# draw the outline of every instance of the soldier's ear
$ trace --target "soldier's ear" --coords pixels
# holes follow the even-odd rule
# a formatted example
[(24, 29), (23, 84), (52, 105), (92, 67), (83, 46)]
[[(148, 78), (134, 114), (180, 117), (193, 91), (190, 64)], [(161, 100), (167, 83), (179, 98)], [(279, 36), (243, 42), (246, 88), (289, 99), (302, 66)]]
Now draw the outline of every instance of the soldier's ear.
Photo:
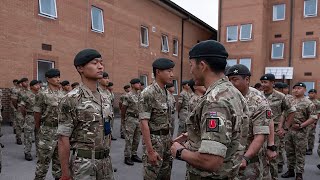
[(76, 68), (79, 73), (82, 73), (83, 72), (84, 66), (77, 66)]

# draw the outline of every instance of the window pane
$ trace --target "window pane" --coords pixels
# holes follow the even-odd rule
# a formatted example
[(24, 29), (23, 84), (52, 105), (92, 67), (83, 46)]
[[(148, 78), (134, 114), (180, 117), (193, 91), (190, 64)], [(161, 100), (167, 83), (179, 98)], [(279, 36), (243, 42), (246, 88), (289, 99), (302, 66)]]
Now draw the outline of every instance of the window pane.
[(173, 80), (173, 85), (174, 83), (175, 90), (173, 94), (176, 95), (178, 94), (178, 84), (177, 80)]
[(243, 40), (247, 40), (251, 39), (252, 25), (253, 24), (248, 24), (244, 25), (241, 25), (240, 39)]
[(307, 42), (303, 42), (303, 57), (315, 57), (316, 45), (316, 41), (305, 41)]
[(54, 17), (57, 17), (56, 8), (56, 1), (54, 0), (40, 0), (40, 13), (43, 14)]
[(140, 77), (140, 81), (144, 83), (144, 87), (148, 86), (148, 84), (147, 75), (141, 75)]
[(283, 58), (283, 53), (284, 43), (275, 43), (277, 44), (272, 44), (272, 58), (275, 59), (279, 59)]
[(231, 67), (232, 66), (237, 64), (237, 60), (235, 59), (228, 59), (227, 62), (227, 66)]
[(141, 44), (148, 46), (148, 29), (145, 27), (141, 27)]
[(274, 22), (276, 20), (284, 20), (285, 18), (285, 4), (281, 4), (279, 5), (274, 5), (273, 8), (273, 18)]
[(238, 35), (238, 27), (236, 26), (230, 26), (228, 27), (227, 28), (227, 42), (237, 41)]
[(103, 22), (103, 16), (102, 12), (103, 13), (101, 9), (94, 7), (92, 7), (92, 12), (91, 10), (92, 16), (92, 29), (97, 31), (102, 32), (104, 31)]
[(306, 86), (307, 91), (305, 93), (306, 97), (308, 95), (308, 91), (311, 89), (315, 89), (314, 88), (315, 83), (313, 82), (303, 82)]
[(173, 53), (174, 55), (178, 55), (178, 42), (175, 38), (173, 41)]
[(316, 16), (317, 14), (317, 0), (305, 0), (304, 3), (305, 7), (304, 8), (305, 16)]
[(162, 51), (165, 52), (169, 52), (168, 43), (168, 37), (164, 35), (162, 37)]
[(250, 71), (251, 69), (251, 59), (249, 58), (244, 58), (239, 60), (241, 61), (239, 63), (246, 66)]

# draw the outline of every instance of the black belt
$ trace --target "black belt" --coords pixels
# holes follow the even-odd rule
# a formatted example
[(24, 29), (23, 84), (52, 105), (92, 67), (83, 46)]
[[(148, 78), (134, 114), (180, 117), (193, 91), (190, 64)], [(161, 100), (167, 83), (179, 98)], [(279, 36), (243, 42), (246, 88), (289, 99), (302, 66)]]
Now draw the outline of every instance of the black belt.
[(150, 134), (157, 135), (161, 135), (159, 136), (164, 135), (168, 135), (170, 131), (168, 130), (170, 129), (163, 129), (155, 131), (150, 131)]
[(26, 115), (34, 115), (34, 112), (26, 112)]
[(77, 157), (80, 157), (90, 159), (92, 158), (92, 152), (94, 152), (94, 155), (95, 159), (103, 159), (107, 157), (109, 157), (109, 152), (110, 154), (109, 150), (103, 150), (97, 151), (87, 150), (79, 149), (75, 150), (74, 148), (73, 153), (74, 155), (76, 151), (77, 153)]
[(58, 127), (58, 122), (44, 122), (43, 125), (45, 126), (54, 127)]
[(126, 115), (131, 117), (138, 118), (140, 116), (138, 114), (127, 112), (127, 114)]
[(223, 178), (208, 177), (202, 177), (199, 175), (194, 174), (190, 172), (189, 173), (188, 175), (190, 180), (228, 180), (228, 178), (227, 177)]

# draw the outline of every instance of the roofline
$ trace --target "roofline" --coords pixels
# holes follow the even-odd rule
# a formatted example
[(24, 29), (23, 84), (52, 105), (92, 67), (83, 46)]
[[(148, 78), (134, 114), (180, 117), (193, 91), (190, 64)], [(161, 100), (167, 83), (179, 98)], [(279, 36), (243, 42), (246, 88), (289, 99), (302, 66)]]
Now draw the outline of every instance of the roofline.
[(212, 27), (200, 19), (195, 16), (178, 5), (170, 0), (158, 0), (161, 2), (165, 4), (185, 16), (185, 18), (187, 18), (197, 23), (202, 26), (209, 31), (214, 33), (217, 34), (217, 30)]

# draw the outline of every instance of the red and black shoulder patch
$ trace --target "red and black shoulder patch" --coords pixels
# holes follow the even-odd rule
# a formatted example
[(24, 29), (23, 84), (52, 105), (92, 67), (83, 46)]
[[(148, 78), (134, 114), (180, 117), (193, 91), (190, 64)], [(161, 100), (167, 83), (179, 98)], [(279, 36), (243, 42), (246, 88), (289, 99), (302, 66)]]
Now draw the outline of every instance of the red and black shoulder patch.
[(211, 117), (206, 119), (207, 126), (206, 131), (209, 132), (219, 132), (219, 128), (220, 118), (218, 117)]
[(271, 119), (272, 114), (271, 110), (267, 110), (266, 113), (266, 117), (267, 119)]

